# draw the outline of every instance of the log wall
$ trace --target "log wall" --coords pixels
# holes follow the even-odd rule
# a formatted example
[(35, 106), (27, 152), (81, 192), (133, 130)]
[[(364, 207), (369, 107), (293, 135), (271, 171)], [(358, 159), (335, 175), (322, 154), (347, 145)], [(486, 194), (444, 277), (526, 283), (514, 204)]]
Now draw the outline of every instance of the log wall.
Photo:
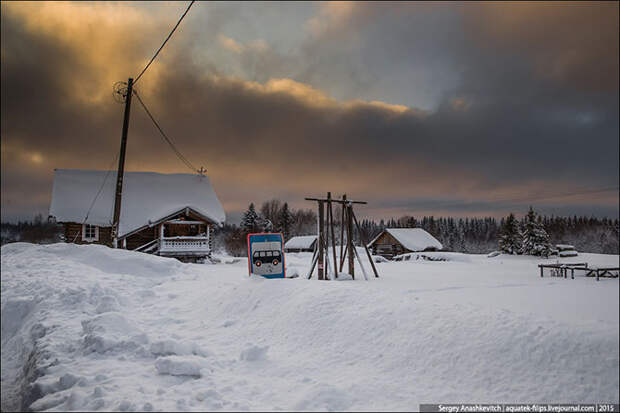
[(82, 241), (82, 224), (78, 223), (64, 223), (64, 233), (66, 242), (70, 243), (83, 244), (99, 244), (106, 245), (112, 247), (111, 227), (99, 227), (99, 237), (98, 241)]

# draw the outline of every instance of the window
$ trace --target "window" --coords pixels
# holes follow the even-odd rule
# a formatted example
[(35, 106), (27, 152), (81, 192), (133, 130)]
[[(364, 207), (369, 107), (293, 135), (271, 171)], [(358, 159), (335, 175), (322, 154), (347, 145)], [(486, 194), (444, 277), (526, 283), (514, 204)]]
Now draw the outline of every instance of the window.
[(98, 227), (94, 225), (84, 224), (82, 227), (82, 240), (85, 241), (91, 242), (95, 241), (98, 241), (99, 237), (99, 229)]

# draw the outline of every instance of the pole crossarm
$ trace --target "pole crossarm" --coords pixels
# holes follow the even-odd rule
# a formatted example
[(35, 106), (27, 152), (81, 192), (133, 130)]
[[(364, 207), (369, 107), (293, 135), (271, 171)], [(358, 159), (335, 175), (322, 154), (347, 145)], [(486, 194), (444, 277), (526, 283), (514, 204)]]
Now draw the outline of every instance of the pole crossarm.
[(312, 201), (317, 201), (330, 202), (339, 203), (344, 204), (342, 203), (361, 204), (367, 204), (367, 202), (365, 201), (344, 200), (335, 199), (323, 198), (322, 198), (304, 198), (305, 200)]

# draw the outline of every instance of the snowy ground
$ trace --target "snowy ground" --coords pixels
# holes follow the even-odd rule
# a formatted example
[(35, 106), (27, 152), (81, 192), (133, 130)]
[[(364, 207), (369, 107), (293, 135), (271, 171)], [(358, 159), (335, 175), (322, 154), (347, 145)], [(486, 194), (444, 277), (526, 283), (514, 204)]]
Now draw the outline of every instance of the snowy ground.
[[(447, 254), (451, 261), (435, 262), (422, 260), (378, 263), (381, 279), (325, 282), (304, 279), (268, 280), (247, 277), (247, 260), (212, 265), (183, 264), (175, 260), (97, 246), (11, 244), (1, 248), (2, 362), (2, 411), (29, 407), (36, 410), (416, 410), (420, 402), (619, 402), (619, 279), (540, 278), (536, 264), (542, 260), (526, 257)], [(587, 262), (591, 265), (618, 265), (618, 256), (582, 254), (561, 262)], [(306, 273), (311, 254), (287, 254), (288, 272)]]

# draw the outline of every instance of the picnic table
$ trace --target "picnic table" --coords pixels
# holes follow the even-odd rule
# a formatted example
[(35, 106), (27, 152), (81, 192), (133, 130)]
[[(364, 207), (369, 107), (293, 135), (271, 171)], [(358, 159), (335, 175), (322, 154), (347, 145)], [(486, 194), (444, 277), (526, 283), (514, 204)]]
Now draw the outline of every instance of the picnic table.
[(555, 269), (559, 274), (565, 278), (567, 278), (568, 269), (571, 271), (571, 279), (574, 279), (574, 275), (575, 271), (584, 271), (587, 278), (596, 276), (598, 282), (600, 277), (606, 277), (617, 278), (620, 271), (620, 267), (589, 267), (587, 263), (552, 263), (550, 264), (539, 264), (540, 272), (540, 276), (543, 277), (545, 267), (546, 268)]

